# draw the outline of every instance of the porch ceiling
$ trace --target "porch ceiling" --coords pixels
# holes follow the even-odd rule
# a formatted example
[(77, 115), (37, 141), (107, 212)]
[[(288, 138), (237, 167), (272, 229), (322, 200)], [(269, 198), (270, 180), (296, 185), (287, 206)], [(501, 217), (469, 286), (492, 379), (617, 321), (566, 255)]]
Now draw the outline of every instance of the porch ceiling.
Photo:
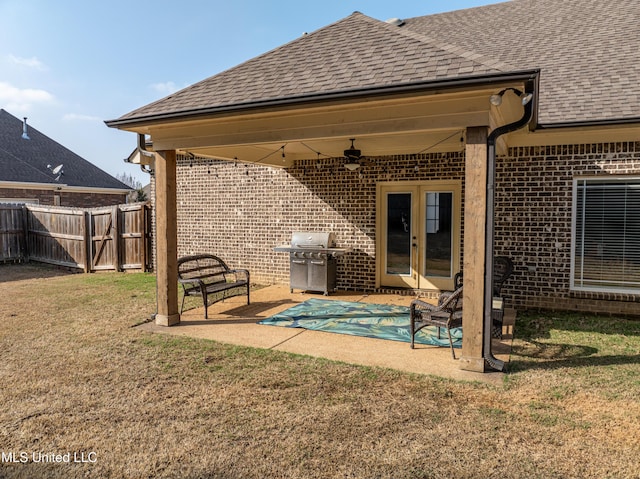
[(484, 125), (489, 127), (511, 121), (522, 113), (518, 102), (507, 99), (499, 109), (492, 107), (489, 101), (490, 95), (507, 86), (522, 88), (522, 85), (494, 85), (478, 89), (429, 93), (327, 102), (320, 104), (300, 105), (222, 114), (208, 117), (146, 125), (143, 129), (131, 130), (150, 135), (154, 150), (178, 150), (199, 156), (261, 164), (278, 167), (290, 167), (295, 160), (341, 157), (350, 144), (349, 138), (356, 138), (355, 147), (361, 150), (363, 157), (406, 154), (461, 151), (464, 147), (463, 135), (466, 127)]

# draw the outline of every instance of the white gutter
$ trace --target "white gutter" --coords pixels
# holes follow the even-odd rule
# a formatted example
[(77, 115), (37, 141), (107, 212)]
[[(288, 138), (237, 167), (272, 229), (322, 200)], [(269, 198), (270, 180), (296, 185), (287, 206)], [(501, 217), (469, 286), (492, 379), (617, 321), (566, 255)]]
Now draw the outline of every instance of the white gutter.
[(134, 189), (105, 188), (101, 187), (71, 186), (66, 184), (62, 184), (23, 182), (0, 181), (0, 187), (13, 189), (17, 188), (22, 189), (37, 190), (66, 191), (70, 192), (120, 194), (127, 194)]

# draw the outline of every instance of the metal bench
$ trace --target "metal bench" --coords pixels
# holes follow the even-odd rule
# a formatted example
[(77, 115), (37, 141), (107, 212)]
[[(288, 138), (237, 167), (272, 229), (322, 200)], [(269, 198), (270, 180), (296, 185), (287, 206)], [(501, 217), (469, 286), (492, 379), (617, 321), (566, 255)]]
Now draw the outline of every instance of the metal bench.
[(209, 254), (198, 254), (178, 258), (178, 281), (182, 285), (184, 293), (180, 310), (182, 314), (186, 296), (202, 296), (205, 312), (205, 319), (208, 319), (208, 301), (211, 294), (215, 298), (212, 304), (230, 297), (247, 294), (247, 304), (250, 304), (250, 280), (249, 271), (245, 269), (230, 269), (219, 257)]

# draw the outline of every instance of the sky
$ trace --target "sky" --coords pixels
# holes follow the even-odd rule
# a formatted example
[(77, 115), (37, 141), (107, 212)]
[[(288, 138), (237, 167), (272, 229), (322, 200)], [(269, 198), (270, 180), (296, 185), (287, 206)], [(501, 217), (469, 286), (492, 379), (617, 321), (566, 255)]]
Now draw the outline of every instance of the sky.
[(501, 0), (325, 0), (321, 1), (297, 0), (107, 0), (0, 0), (0, 107), (19, 119), (27, 117), (28, 124), (113, 176), (127, 174), (145, 186), (150, 178), (137, 167), (124, 162), (136, 145), (136, 134), (106, 127), (104, 123), (259, 55), (345, 17), (356, 11), (377, 19), (407, 18), (495, 3)]

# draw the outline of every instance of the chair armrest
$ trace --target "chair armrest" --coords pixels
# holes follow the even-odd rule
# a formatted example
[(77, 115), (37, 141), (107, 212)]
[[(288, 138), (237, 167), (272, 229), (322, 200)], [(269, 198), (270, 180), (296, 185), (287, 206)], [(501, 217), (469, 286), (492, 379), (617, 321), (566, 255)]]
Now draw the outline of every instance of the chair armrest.
[(452, 312), (458, 309), (458, 304), (461, 303), (463, 286), (462, 286), (457, 289), (449, 294), (445, 297), (440, 300), (438, 308), (447, 311)]
[(416, 299), (411, 302), (410, 307), (412, 313), (415, 311), (421, 312), (422, 311), (427, 311), (431, 312), (435, 311), (439, 308), (438, 307), (424, 301), (417, 299)]

